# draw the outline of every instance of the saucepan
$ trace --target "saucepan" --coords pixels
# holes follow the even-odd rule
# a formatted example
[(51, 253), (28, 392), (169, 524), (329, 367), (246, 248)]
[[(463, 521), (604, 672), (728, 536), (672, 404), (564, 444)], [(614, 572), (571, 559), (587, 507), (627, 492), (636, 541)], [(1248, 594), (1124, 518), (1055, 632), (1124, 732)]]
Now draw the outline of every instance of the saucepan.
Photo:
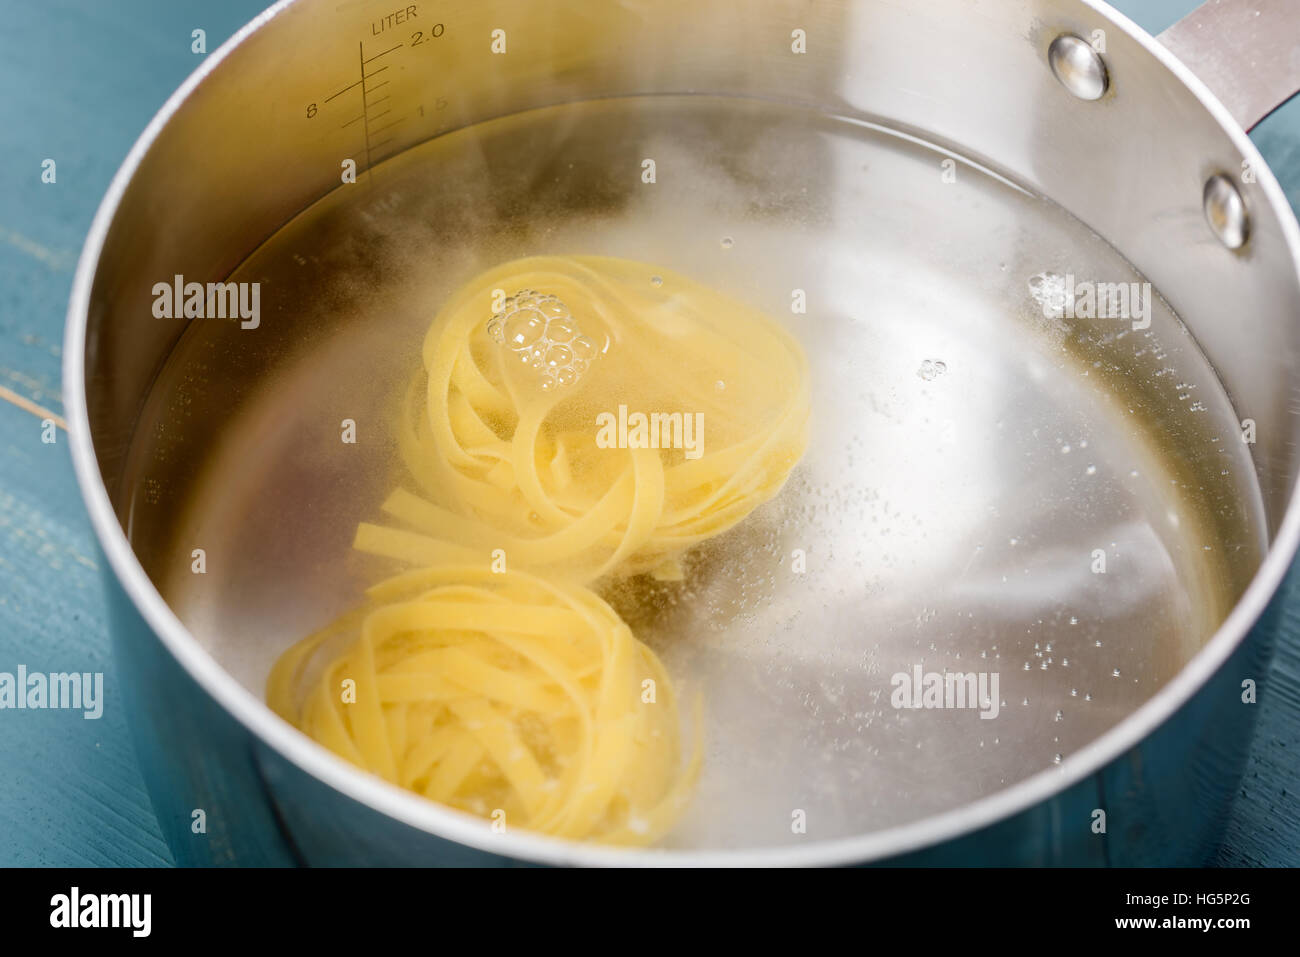
[[(755, 0), (739, 5), (699, 1), (284, 0), (237, 33), (170, 98), (131, 151), (97, 214), (76, 274), (67, 327), (65, 385), (76, 471), (104, 556), (115, 649), (138, 752), (165, 837), (180, 863), (463, 864), (1200, 863), (1212, 854), (1245, 760), (1280, 591), (1300, 537), (1300, 230), (1277, 182), (1244, 132), (1300, 86), (1300, 17), (1281, 0), (1210, 3), (1157, 39), (1091, 0)], [(378, 515), (398, 444), (386, 405), (419, 362), (424, 332), (465, 283), (500, 264), (531, 256), (603, 256), (646, 265), (646, 284), (697, 283), (759, 314), (799, 345), (807, 397), (805, 446), (768, 500), (630, 598), (611, 587), (603, 595), (681, 685), (680, 704), (699, 741), (699, 775), (676, 825), (652, 847), (619, 847), (499, 827), (362, 771), (267, 707), (267, 675), (284, 651), (355, 604), (375, 570), (350, 548), (357, 525)]]

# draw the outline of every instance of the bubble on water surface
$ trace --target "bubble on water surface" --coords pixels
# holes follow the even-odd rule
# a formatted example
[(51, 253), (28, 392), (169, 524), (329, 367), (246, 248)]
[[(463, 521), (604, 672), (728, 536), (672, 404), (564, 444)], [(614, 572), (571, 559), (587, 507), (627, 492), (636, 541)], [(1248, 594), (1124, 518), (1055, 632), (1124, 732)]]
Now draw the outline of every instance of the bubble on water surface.
[(557, 296), (524, 289), (505, 299), (501, 310), (487, 321), (486, 330), (492, 339), (515, 353), (523, 364), (541, 375), (540, 389), (545, 392), (575, 384), (600, 352), (591, 339), (586, 336), (566, 305)]

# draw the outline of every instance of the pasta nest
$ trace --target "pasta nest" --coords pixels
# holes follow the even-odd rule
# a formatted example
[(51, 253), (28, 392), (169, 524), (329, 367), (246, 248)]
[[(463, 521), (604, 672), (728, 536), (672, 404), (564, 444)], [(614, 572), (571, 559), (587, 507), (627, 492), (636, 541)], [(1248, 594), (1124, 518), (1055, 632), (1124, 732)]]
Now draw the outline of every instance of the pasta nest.
[(382, 506), (396, 525), (362, 524), (356, 547), (418, 566), (485, 561), (499, 549), (512, 565), (579, 582), (646, 572), (677, 579), (681, 555), (698, 543), (728, 530), (778, 493), (805, 449), (809, 402), (805, 356), (795, 340), (761, 313), (684, 277), (643, 264), (605, 257), (535, 257), (507, 263), (478, 276), (455, 295), (436, 316), (423, 345), (423, 369), (407, 393), (398, 444), (416, 492), (399, 487)]
[(370, 588), (370, 604), (293, 646), (275, 665), (268, 684), (268, 701), (277, 713), (346, 760), (397, 785), (500, 824), (572, 839), (592, 839), (611, 844), (647, 844), (669, 830), (686, 802), (701, 761), (698, 736), (693, 758), (683, 763), (678, 710), (669, 678), (655, 654), (637, 639), (607, 604), (584, 587), (547, 581), (522, 572), (492, 573), (482, 566), (417, 569)]

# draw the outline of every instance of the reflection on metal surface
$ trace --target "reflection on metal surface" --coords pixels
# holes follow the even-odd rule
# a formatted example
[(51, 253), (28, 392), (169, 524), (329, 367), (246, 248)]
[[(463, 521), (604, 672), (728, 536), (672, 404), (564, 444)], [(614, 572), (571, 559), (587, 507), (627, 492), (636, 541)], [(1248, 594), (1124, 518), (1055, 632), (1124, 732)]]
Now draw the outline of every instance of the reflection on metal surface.
[(1203, 202), (1206, 220), (1216, 237), (1231, 251), (1243, 247), (1249, 237), (1249, 218), (1243, 198), (1232, 180), (1224, 174), (1216, 174), (1207, 180), (1203, 193)]
[(1079, 37), (1067, 34), (1058, 37), (1049, 47), (1049, 61), (1054, 74), (1064, 87), (1075, 96), (1083, 100), (1098, 100), (1105, 94), (1109, 85), (1108, 71), (1100, 54), (1089, 44)]

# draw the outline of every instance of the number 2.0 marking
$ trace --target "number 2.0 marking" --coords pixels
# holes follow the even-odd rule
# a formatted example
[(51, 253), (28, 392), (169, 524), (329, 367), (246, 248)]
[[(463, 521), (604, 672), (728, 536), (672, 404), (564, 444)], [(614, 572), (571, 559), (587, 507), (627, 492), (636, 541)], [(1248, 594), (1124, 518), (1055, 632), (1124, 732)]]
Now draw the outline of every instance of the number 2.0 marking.
[(417, 31), (411, 35), (410, 46), (414, 47), (422, 44), (428, 42), (429, 39), (441, 37), (445, 31), (445, 25), (441, 23), (437, 23), (426, 35), (424, 31)]

